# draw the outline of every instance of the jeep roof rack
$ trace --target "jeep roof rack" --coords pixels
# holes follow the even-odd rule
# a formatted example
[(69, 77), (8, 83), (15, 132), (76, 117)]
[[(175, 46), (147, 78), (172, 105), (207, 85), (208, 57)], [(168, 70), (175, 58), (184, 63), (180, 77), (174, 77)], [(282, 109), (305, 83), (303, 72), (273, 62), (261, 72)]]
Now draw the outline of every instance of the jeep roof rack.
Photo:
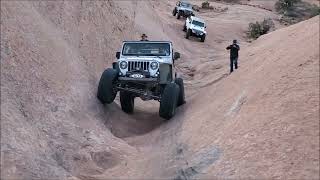
[(142, 43), (150, 42), (153, 43), (161, 43), (159, 42), (166, 43), (173, 43), (170, 41), (146, 41), (134, 40), (136, 41), (133, 40), (131, 41), (122, 41), (125, 42), (129, 42)]

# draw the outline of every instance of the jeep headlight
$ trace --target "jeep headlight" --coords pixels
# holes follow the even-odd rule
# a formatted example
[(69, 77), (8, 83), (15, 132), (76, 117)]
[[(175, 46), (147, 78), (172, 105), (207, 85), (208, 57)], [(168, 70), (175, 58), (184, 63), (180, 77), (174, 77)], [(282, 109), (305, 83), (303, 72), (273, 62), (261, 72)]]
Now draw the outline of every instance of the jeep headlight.
[(151, 63), (150, 66), (151, 69), (154, 70), (158, 69), (158, 65), (159, 67), (158, 62), (155, 61)]
[(120, 64), (120, 68), (122, 69), (126, 69), (128, 65), (129, 64), (125, 61), (121, 61)]

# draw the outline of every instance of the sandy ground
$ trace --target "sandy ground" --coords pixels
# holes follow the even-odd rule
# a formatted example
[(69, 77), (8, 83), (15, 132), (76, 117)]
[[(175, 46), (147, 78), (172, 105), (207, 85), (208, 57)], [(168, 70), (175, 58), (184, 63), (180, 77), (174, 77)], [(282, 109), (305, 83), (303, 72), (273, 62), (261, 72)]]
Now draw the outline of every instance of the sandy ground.
[[(170, 14), (175, 2), (166, 0), (152, 1), (1, 1), (1, 179), (33, 178), (84, 179), (148, 179), (160, 178), (173, 179), (213, 178), (242, 179), (319, 179), (319, 16), (304, 22), (284, 28), (276, 22), (279, 16), (273, 12), (259, 7), (211, 2), (215, 7), (228, 10), (223, 12), (211, 11), (201, 11), (196, 14), (208, 22), (208, 34), (206, 42), (202, 43), (194, 38), (186, 41), (183, 30), (183, 19), (178, 20)], [(115, 103), (103, 107), (95, 97), (96, 89), (101, 72), (112, 63), (122, 41), (137, 39), (141, 33), (147, 33), (151, 40), (171, 40), (176, 50), (183, 54), (177, 65), (179, 76), (184, 77), (188, 103), (178, 109), (176, 116), (166, 123), (158, 116), (159, 103), (136, 101), (135, 115), (128, 115), (122, 112), (117, 98)], [(248, 43), (244, 35), (249, 23), (271, 17), (280, 29), (261, 37), (252, 43)], [(235, 38), (239, 40), (241, 48), (240, 61), (240, 69), (229, 76), (228, 71), (228, 53), (224, 48)], [(249, 1), (266, 8), (272, 8), (270, 1)]]

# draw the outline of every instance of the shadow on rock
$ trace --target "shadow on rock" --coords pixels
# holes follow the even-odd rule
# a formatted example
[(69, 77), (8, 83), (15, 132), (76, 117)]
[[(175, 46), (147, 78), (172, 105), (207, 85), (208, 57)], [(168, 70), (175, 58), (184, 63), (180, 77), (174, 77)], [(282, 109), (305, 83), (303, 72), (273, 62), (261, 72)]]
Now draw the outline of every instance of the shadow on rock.
[(155, 129), (165, 122), (162, 118), (159, 117), (158, 111), (156, 107), (148, 108), (139, 107), (135, 108), (134, 113), (130, 114), (124, 113), (121, 108), (117, 103), (113, 103), (105, 106), (105, 111), (104, 111), (106, 119), (105, 124), (116, 137), (123, 138), (146, 134)]

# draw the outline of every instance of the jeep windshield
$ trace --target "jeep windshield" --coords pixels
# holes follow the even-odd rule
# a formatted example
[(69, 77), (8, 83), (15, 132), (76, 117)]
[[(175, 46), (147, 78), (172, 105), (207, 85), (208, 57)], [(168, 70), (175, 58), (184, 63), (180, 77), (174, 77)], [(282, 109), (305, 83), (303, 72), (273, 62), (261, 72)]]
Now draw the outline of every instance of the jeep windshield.
[(168, 43), (156, 43), (144, 42), (141, 42), (137, 43), (125, 43), (123, 47), (122, 54), (122, 55), (127, 56), (169, 56), (170, 54), (170, 44)]
[(188, 3), (184, 2), (181, 2), (181, 6), (187, 8), (192, 8), (192, 5)]
[(195, 21), (196, 20), (192, 21), (192, 24), (197, 26), (204, 27), (204, 23), (203, 22)]

